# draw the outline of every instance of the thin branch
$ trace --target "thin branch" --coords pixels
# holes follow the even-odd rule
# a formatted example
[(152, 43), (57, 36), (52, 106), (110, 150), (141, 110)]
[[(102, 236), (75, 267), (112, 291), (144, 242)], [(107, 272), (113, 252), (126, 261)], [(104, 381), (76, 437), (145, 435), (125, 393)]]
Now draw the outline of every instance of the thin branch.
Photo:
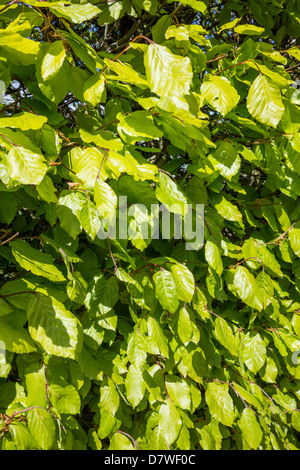
[(19, 0), (13, 0), (6, 5), (0, 10), (0, 14), (7, 10), (9, 7), (16, 3), (18, 3)]
[(19, 236), (19, 234), (21, 233), (17, 232), (15, 234), (8, 239), (4, 241), (1, 243), (0, 244), (2, 246), (6, 244), (11, 242), (14, 239)]
[(234, 265), (228, 266), (228, 269), (234, 268), (239, 265), (240, 265), (249, 260), (253, 259), (259, 262), (260, 263), (263, 270), (264, 271), (265, 269), (263, 264), (261, 260), (257, 257), (250, 257), (248, 258), (247, 258), (239, 262)]
[(113, 254), (111, 248), (110, 236), (109, 238), (108, 236), (108, 244), (110, 256), (113, 262), (115, 268), (114, 272), (116, 273), (118, 269), (118, 267), (116, 263), (116, 259)]
[(96, 180), (99, 180), (100, 178), (100, 173), (105, 159), (107, 158), (109, 151), (108, 149), (105, 149), (105, 152), (102, 159), (97, 175)]
[[(268, 399), (280, 415), (281, 414), (282, 414), (280, 410), (278, 409), (273, 400), (257, 383), (243, 376), (239, 373), (233, 369), (231, 369), (233, 372), (241, 377), (249, 383), (256, 385), (261, 391)], [(273, 414), (272, 408), (271, 406), (271, 410)]]
[(297, 64), (293, 66), (288, 68), (289, 69), (285, 69), (286, 73), (287, 72), (295, 68), (296, 68), (300, 67), (300, 63), (297, 63)]
[(42, 410), (47, 411), (44, 407), (33, 405), (35, 406), (31, 406), (15, 412), (10, 416), (11, 419), (18, 415), (31, 410), (34, 409), (44, 409)]
[(0, 136), (6, 139), (12, 146), (17, 147), (18, 145), (14, 143), (8, 138), (4, 135), (2, 134), (0, 134)]
[(48, 389), (49, 387), (47, 379), (46, 370), (46, 366), (43, 362), (43, 366), (45, 381), (45, 390), (46, 398), (48, 406), (48, 410), (50, 410), (51, 406), (49, 398)]

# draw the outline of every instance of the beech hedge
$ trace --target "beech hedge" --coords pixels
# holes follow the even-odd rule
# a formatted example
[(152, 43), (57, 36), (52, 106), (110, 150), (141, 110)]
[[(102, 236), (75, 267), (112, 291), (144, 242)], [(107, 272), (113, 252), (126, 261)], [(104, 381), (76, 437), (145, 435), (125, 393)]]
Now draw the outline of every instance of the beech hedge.
[(300, 349), (300, 172), (299, 5), (297, 0), (186, 0), (179, 2), (167, 0), (0, 1), (0, 449), (5, 450), (202, 450), (300, 450), (300, 367), (297, 360)]

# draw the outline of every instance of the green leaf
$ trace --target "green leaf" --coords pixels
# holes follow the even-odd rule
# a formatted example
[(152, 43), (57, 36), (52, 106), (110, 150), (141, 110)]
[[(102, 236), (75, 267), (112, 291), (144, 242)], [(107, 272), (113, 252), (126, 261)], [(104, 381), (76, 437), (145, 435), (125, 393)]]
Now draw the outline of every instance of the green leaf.
[(135, 180), (140, 180), (154, 179), (157, 173), (157, 166), (150, 164), (140, 164), (127, 150), (124, 156), (113, 151), (110, 151), (109, 156), (107, 163), (110, 169), (119, 176), (121, 172), (127, 173), (133, 176)]
[(300, 428), (300, 416), (299, 411), (293, 411), (292, 416), (292, 424), (294, 429), (299, 432)]
[(12, 310), (11, 306), (8, 305), (4, 300), (0, 298), (0, 316), (4, 316), (12, 312)]
[(150, 347), (153, 353), (158, 354), (164, 357), (169, 357), (169, 347), (166, 338), (162, 329), (157, 320), (151, 316), (149, 316), (147, 321), (148, 335), (148, 340), (150, 344)]
[(239, 384), (238, 384), (234, 382), (232, 383), (235, 389), (242, 398), (250, 404), (254, 406), (256, 408), (261, 411), (263, 410), (263, 407), (261, 402), (256, 396), (254, 390), (252, 393), (239, 385)]
[(106, 75), (106, 80), (119, 80), (123, 82), (131, 83), (137, 85), (149, 85), (144, 75), (142, 75), (135, 70), (130, 64), (126, 64), (124, 63), (111, 60), (105, 58), (104, 61), (108, 68), (108, 69), (113, 71), (118, 75)]
[(148, 209), (143, 205), (137, 204), (133, 204), (130, 208), (128, 212), (129, 219), (128, 230), (128, 237), (131, 241), (135, 247), (144, 252), (150, 242), (151, 233), (151, 229), (154, 225), (153, 220), (153, 215), (149, 213)]
[(54, 260), (52, 256), (44, 253), (31, 247), (26, 241), (17, 240), (10, 243), (12, 249), (12, 253), (14, 257), (21, 267), (29, 271), (38, 276), (42, 276), (48, 279), (53, 282), (58, 282), (65, 281), (65, 278), (63, 274), (54, 264)]
[(162, 430), (159, 426), (157, 426), (152, 430), (151, 435), (149, 441), (150, 448), (154, 450), (165, 450), (165, 451), (169, 449), (168, 443), (166, 441), (164, 434)]
[(196, 285), (195, 292), (192, 303), (193, 307), (200, 316), (204, 319), (209, 319), (210, 315), (206, 308), (207, 306), (207, 299), (203, 291), (197, 286)]
[(16, 66), (23, 66), (34, 65), (36, 61), (36, 57), (39, 51), (40, 47), (40, 43), (36, 41), (25, 38), (19, 34), (6, 30), (1, 29), (0, 33), (1, 55), (13, 61)]
[(144, 396), (145, 390), (145, 385), (141, 369), (131, 364), (128, 370), (125, 381), (126, 395), (127, 399), (134, 408), (140, 403)]
[(80, 214), (83, 207), (87, 200), (86, 195), (78, 191), (71, 192), (67, 191), (63, 191), (60, 195), (56, 209), (57, 214), (60, 220), (60, 225), (74, 240), (81, 231), (80, 218)]
[(172, 53), (167, 47), (156, 44), (150, 44), (147, 48), (144, 59), (146, 75), (151, 91), (160, 96), (175, 96), (179, 97), (189, 93), (190, 88), (193, 75), (191, 63), (189, 57), (183, 57)]
[(201, 88), (201, 94), (213, 108), (217, 110), (220, 114), (224, 116), (234, 109), (240, 100), (240, 96), (227, 78), (211, 75), (209, 75), (208, 79), (202, 83)]
[(45, 410), (41, 409), (30, 409), (27, 415), (28, 425), (28, 429), (33, 437), (37, 445), (37, 448), (41, 450), (49, 450), (54, 449), (56, 444), (57, 438), (57, 428), (56, 423), (54, 417), (50, 413)]
[(69, 276), (70, 281), (67, 286), (67, 292), (68, 296), (72, 301), (77, 303), (81, 305), (84, 303), (86, 297), (87, 289), (87, 283), (80, 273), (81, 272), (71, 272), (73, 273), (69, 273), (68, 278)]
[(85, 81), (84, 86), (83, 94), (84, 100), (91, 104), (92, 106), (96, 106), (101, 101), (105, 88), (105, 82), (104, 75), (99, 72), (96, 72), (95, 74), (91, 76), (88, 80)]
[(63, 274), (53, 263), (54, 261), (51, 255), (46, 254), (42, 252), (31, 247), (26, 241), (22, 240), (17, 240), (10, 243), (12, 249), (12, 253), (14, 257), (21, 267), (31, 272), (36, 275), (45, 277), (51, 281), (56, 282), (66, 281)]
[(212, 238), (206, 242), (205, 247), (205, 257), (208, 263), (216, 272), (219, 276), (221, 276), (223, 272), (223, 264), (221, 256), (221, 253), (219, 248), (213, 239)]
[(95, 183), (99, 173), (101, 167), (105, 158), (102, 151), (95, 147), (89, 147), (81, 151), (77, 149), (71, 153), (70, 157), (72, 161), (74, 170), (76, 173), (78, 178), (89, 188), (94, 188)]
[(256, 417), (255, 411), (248, 407), (243, 409), (243, 411), (240, 419), (238, 425), (242, 432), (244, 438), (251, 448), (252, 449), (256, 450), (260, 444), (262, 440), (263, 435), (261, 427)]
[(155, 125), (152, 115), (146, 111), (136, 111), (125, 117), (122, 113), (118, 113), (116, 117), (119, 121), (118, 127), (118, 131), (120, 135), (126, 142), (131, 143), (141, 140), (149, 141), (156, 138), (162, 137), (163, 135), (162, 131)]
[[(84, 129), (80, 129), (79, 131), (82, 139), (84, 142), (97, 144), (96, 145), (99, 147), (105, 148), (111, 150), (119, 151), (123, 149), (123, 144), (120, 138), (115, 138), (115, 134), (111, 132), (98, 130), (99, 131), (93, 131), (89, 132)], [(102, 173), (99, 175), (102, 176)]]
[(34, 341), (44, 349), (47, 353), (67, 358), (76, 359), (82, 347), (82, 328), (78, 319), (69, 311), (65, 307), (62, 303), (55, 299), (44, 295), (38, 295), (33, 297), (28, 306), (27, 315), (29, 332)]
[(151, 279), (147, 276), (142, 274), (137, 273), (134, 277), (135, 281), (135, 285), (131, 283), (128, 287), (128, 289), (132, 299), (141, 307), (149, 310), (156, 309), (158, 302), (155, 296), (154, 290), (154, 286)]
[(266, 359), (265, 363), (261, 369), (259, 371), (260, 376), (264, 382), (275, 383), (278, 375), (278, 368), (276, 363), (273, 357), (271, 356), (267, 356)]
[(48, 176), (46, 174), (40, 184), (37, 185), (36, 188), (41, 198), (49, 203), (52, 202), (56, 204), (58, 200), (56, 194), (56, 189), (54, 185), (53, 184), (52, 179)]
[(145, 205), (150, 210), (152, 204), (157, 204), (157, 199), (156, 199), (154, 190), (147, 181), (135, 180), (132, 176), (124, 175), (119, 179), (119, 188), (122, 195), (127, 195), (128, 203), (133, 204), (141, 204)]
[(63, 41), (58, 40), (49, 45), (48, 49), (44, 56), (41, 67), (41, 75), (44, 80), (48, 79), (56, 73), (57, 73), (62, 66), (66, 56), (66, 52), (65, 50)]
[(4, 319), (0, 318), (0, 339), (1, 351), (4, 345), (5, 350), (20, 354), (27, 354), (36, 351), (36, 347), (34, 343), (29, 335), (27, 330), (23, 329), (16, 329), (11, 327)]
[(269, 57), (273, 60), (282, 64), (286, 65), (287, 61), (287, 59), (281, 55), (281, 53), (277, 51), (273, 48), (272, 44), (264, 43), (261, 43), (257, 44), (256, 49), (261, 53), (267, 57)]
[(292, 81), (287, 79), (287, 78), (280, 73), (275, 72), (265, 65), (256, 62), (251, 60), (252, 61), (247, 61), (247, 65), (257, 71), (259, 67), (260, 73), (261, 73), (270, 79), (270, 81), (280, 89), (285, 88), (292, 84)]
[(203, 424), (196, 428), (201, 437), (200, 441), (201, 447), (205, 450), (220, 450), (222, 443), (222, 435), (219, 428), (219, 422), (214, 419), (207, 424)]
[(154, 274), (153, 279), (155, 287), (155, 295), (158, 300), (164, 309), (171, 313), (175, 313), (179, 305), (179, 301), (177, 289), (173, 275), (169, 271), (165, 270), (161, 270)]
[(180, 430), (182, 426), (182, 422), (181, 417), (175, 405), (169, 400), (165, 401), (167, 402), (161, 404), (159, 409), (158, 416), (158, 427), (160, 431), (163, 435), (165, 439), (168, 443), (170, 445), (176, 440), (179, 434)]
[(158, 200), (166, 206), (169, 211), (176, 214), (183, 215), (187, 212), (187, 201), (186, 197), (179, 189), (174, 181), (167, 175), (159, 171), (158, 182), (156, 187), (155, 194)]
[(171, 272), (173, 276), (177, 290), (177, 294), (179, 299), (185, 302), (191, 302), (194, 294), (195, 286), (195, 282), (194, 277), (190, 270), (186, 266), (177, 264), (173, 264), (171, 267)]
[(300, 257), (300, 228), (293, 227), (291, 230), (289, 230), (288, 234), (290, 245), (292, 249), (296, 256)]
[(247, 99), (247, 108), (251, 115), (260, 122), (269, 126), (276, 128), (284, 112), (284, 107), (281, 96), (280, 89), (268, 79), (264, 76), (260, 74), (251, 85)]
[(89, 351), (88, 349), (84, 344), (80, 353), (78, 361), (80, 368), (82, 371), (85, 377), (95, 380), (102, 380), (103, 376), (103, 374), (101, 370), (99, 370), (99, 363), (97, 362)]
[(205, 398), (210, 412), (212, 416), (226, 426), (232, 426), (234, 419), (234, 407), (232, 399), (227, 389), (228, 386), (218, 382), (208, 382), (205, 394)]
[(104, 409), (105, 410), (101, 410), (100, 415), (100, 423), (98, 431), (98, 434), (101, 439), (105, 438), (113, 432), (115, 432), (116, 428), (118, 427), (120, 423), (109, 411)]
[(4, 117), (0, 118), (0, 128), (16, 128), (24, 131), (29, 130), (36, 130), (41, 129), (43, 125), (47, 122), (47, 118), (44, 116), (39, 116), (31, 113), (25, 112), (21, 112), (14, 116), (8, 117)]
[(217, 143), (217, 147), (214, 153), (209, 156), (209, 161), (213, 164), (214, 168), (218, 169), (221, 175), (231, 181), (234, 176), (240, 171), (241, 161), (239, 157), (236, 149), (233, 145), (226, 141), (222, 141), (219, 143)]
[(127, 349), (128, 359), (136, 368), (142, 366), (145, 362), (147, 357), (147, 353), (148, 349), (146, 339), (142, 335), (137, 332), (133, 332), (130, 336), (128, 340), (128, 345)]
[(237, 206), (229, 201), (225, 196), (217, 194), (212, 194), (211, 196), (214, 206), (219, 214), (225, 219), (230, 221), (237, 222), (241, 222), (242, 220), (242, 215)]
[(265, 363), (266, 359), (266, 347), (259, 333), (254, 331), (252, 331), (247, 333), (242, 337), (241, 341), (240, 354), (243, 361), (251, 372), (256, 373), (262, 368)]
[(152, 37), (155, 43), (160, 44), (164, 42), (166, 38), (165, 39), (165, 34), (167, 30), (172, 24), (172, 19), (169, 15), (165, 14), (159, 18), (157, 22), (153, 25), (152, 30)]
[(233, 334), (232, 330), (228, 324), (225, 319), (218, 316), (216, 319), (215, 324), (215, 333), (217, 338), (222, 345), (227, 349), (228, 349), (231, 354), (235, 356), (238, 356), (238, 351), (236, 338)]
[(73, 5), (63, 6), (63, 4), (56, 3), (52, 6), (50, 3), (49, 6), (50, 10), (52, 10), (56, 16), (65, 18), (69, 20), (73, 23), (82, 23), (93, 18), (98, 15), (102, 11), (97, 7), (89, 3), (85, 4)]
[(240, 18), (235, 18), (234, 20), (226, 23), (221, 26), (218, 32), (220, 33), (225, 30), (227, 29), (231, 29), (235, 27), (235, 26), (240, 20)]
[(201, 12), (202, 13), (206, 13), (207, 9), (207, 4), (206, 6), (205, 2), (197, 0), (183, 0), (181, 3), (184, 5), (186, 5), (191, 7), (196, 10)]
[(79, 215), (82, 228), (85, 230), (92, 240), (94, 240), (101, 227), (101, 223), (99, 217), (96, 206), (91, 200), (87, 200), (83, 206)]
[(48, 389), (49, 393), (50, 400), (52, 405), (59, 413), (75, 415), (80, 413), (81, 404), (81, 400), (79, 395), (74, 386), (64, 381), (59, 382), (61, 383), (54, 383), (50, 384)]
[(11, 224), (15, 216), (15, 215), (17, 208), (17, 200), (15, 196), (11, 193), (1, 192), (0, 195), (0, 222), (6, 224)]
[(18, 147), (14, 146), (10, 150), (7, 155), (7, 163), (9, 176), (14, 180), (18, 181), (19, 183), (27, 185), (32, 184), (39, 184), (43, 179), (46, 173), (47, 169), (43, 156), (22, 147)]
[(16, 422), (12, 424), (11, 424), (9, 428), (10, 433), (13, 441), (16, 445), (18, 450), (32, 450), (36, 448), (36, 444), (28, 428), (25, 424)]
[(120, 450), (124, 451), (135, 450), (135, 448), (132, 443), (130, 439), (120, 432), (116, 432), (112, 437), (110, 440), (110, 444), (108, 450), (112, 451), (115, 450)]
[(116, 277), (112, 276), (107, 279), (102, 276), (96, 276), (91, 282), (88, 288), (88, 292), (85, 300), (85, 304), (89, 311), (92, 316), (97, 315), (104, 315), (112, 310), (118, 300), (118, 281)]
[(181, 341), (185, 344), (191, 341), (193, 336), (193, 324), (189, 314), (189, 311), (184, 307), (179, 310), (177, 324), (177, 329), (178, 335)]
[(262, 310), (263, 306), (264, 293), (258, 286), (256, 282), (254, 277), (249, 270), (242, 266), (238, 266), (234, 271), (233, 285), (237, 295), (241, 298), (242, 301), (251, 307), (260, 311)]
[(102, 448), (102, 443), (98, 436), (97, 431), (93, 429), (90, 429), (88, 432), (88, 441), (89, 447), (93, 450), (101, 450)]
[(114, 416), (118, 410), (120, 403), (120, 396), (118, 392), (117, 388), (113, 381), (109, 379), (108, 379), (101, 385), (100, 394), (100, 401), (99, 406), (101, 410), (104, 409), (110, 411)]
[(113, 189), (105, 182), (97, 179), (95, 183), (94, 192), (94, 199), (98, 214), (102, 217), (108, 219), (112, 219), (114, 216), (118, 201), (115, 193)]
[(189, 37), (196, 39), (198, 35), (202, 34), (206, 34), (208, 33), (202, 26), (198, 25), (190, 25), (188, 26), (184, 25), (176, 26), (172, 25), (174, 26), (169, 26), (165, 34), (166, 39), (169, 39), (171, 37), (175, 37), (176, 40), (189, 40)]
[(191, 396), (189, 387), (186, 381), (174, 375), (167, 375), (166, 378), (165, 383), (168, 394), (171, 400), (178, 406), (184, 410), (189, 410), (191, 407)]
[(59, 104), (66, 96), (70, 89), (70, 82), (71, 68), (67, 60), (63, 60), (59, 68), (57, 68), (55, 73), (51, 75), (45, 80), (42, 75), (43, 71), (43, 63), (45, 55), (48, 53), (49, 45), (48, 43), (43, 43), (38, 54), (36, 64), (36, 73), (37, 83), (40, 90), (44, 96), (43, 98), (49, 106), (49, 101), (55, 104)]
[(25, 380), (27, 395), (27, 406), (39, 406), (43, 408), (47, 408), (47, 398), (45, 393), (46, 381), (44, 368), (40, 363), (34, 362), (26, 367), (25, 372)]
[(261, 36), (263, 32), (264, 34), (265, 28), (247, 24), (248, 25), (239, 25), (235, 27), (234, 28), (234, 29), (237, 34), (254, 35), (259, 35)]

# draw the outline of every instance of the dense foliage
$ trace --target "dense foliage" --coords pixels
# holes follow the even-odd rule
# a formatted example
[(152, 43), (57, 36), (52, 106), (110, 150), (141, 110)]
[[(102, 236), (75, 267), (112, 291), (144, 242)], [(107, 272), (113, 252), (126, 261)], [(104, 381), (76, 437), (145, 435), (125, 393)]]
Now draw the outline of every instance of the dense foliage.
[[(300, 366), (296, 355), (300, 349), (300, 137), (300, 93), (295, 86), (300, 59), (297, 43), (300, 32), (298, 0), (183, 0), (100, 0), (76, 2), (0, 0), (0, 94), (0, 183), (0, 449), (181, 449), (300, 449)], [(153, 218), (138, 205), (164, 204), (175, 220), (186, 218), (185, 205), (192, 204), (193, 214), (204, 204), (204, 243), (191, 250), (172, 230), (166, 238), (143, 237), (143, 228), (152, 226)], [(128, 236), (97, 236), (101, 227), (110, 220), (122, 217), (121, 195), (128, 201)]]

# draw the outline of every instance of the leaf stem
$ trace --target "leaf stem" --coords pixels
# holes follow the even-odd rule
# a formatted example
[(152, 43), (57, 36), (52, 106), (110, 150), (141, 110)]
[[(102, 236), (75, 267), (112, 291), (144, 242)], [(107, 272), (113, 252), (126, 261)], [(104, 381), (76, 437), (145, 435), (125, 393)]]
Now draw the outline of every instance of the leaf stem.
[(0, 246), (2, 246), (10, 242), (17, 237), (18, 237), (19, 233), (20, 232), (16, 232), (15, 234), (8, 239), (0, 243)]

